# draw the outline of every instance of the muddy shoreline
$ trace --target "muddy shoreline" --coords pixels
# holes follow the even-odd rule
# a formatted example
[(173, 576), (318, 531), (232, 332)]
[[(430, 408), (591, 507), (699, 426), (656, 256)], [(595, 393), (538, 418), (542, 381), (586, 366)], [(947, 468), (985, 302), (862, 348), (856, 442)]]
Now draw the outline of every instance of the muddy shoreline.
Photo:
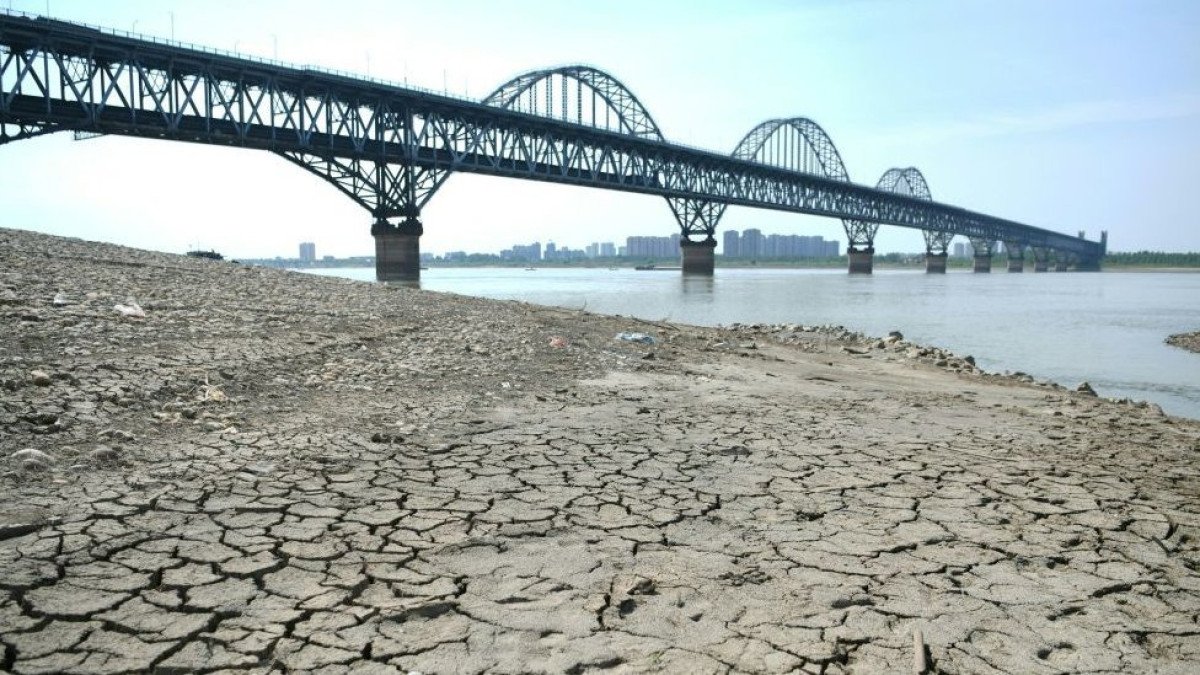
[[(913, 669), (915, 629), (939, 672), (1193, 671), (1200, 662), (1199, 423), (1163, 415), (1156, 406), (1106, 400), (1023, 377), (984, 373), (965, 355), (832, 327), (744, 326), (711, 329), (469, 298), (214, 262), (0, 228), (0, 669), (23, 673), (217, 669), (343, 672), (892, 672)], [(653, 344), (613, 339), (621, 331), (648, 335)]]

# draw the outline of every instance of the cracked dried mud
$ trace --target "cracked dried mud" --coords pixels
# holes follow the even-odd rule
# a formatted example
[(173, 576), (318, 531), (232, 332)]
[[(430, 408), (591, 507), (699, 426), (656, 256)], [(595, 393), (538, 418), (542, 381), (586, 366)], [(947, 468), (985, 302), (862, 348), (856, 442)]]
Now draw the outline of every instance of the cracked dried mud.
[[(906, 342), (801, 326), (698, 328), (453, 296), (180, 257), (0, 229), (0, 670), (22, 673), (207, 672), (591, 672), (767, 673), (912, 672), (915, 629), (921, 630), (931, 671), (954, 673), (1195, 672), (1200, 668), (1199, 423), (1164, 416), (1155, 407), (1118, 402), (977, 370), (972, 360)], [(654, 335), (654, 346), (613, 340), (626, 329)], [(113, 310), (131, 299), (146, 312), (140, 319)]]

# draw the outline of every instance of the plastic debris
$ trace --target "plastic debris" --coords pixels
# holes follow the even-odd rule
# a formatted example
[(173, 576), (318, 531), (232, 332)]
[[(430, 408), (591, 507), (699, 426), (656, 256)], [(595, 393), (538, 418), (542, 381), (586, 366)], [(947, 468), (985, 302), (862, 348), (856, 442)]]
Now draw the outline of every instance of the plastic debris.
[(549, 341), (549, 347), (558, 349), (565, 348), (569, 344), (565, 337), (559, 336), (552, 336)]
[(644, 333), (632, 332), (626, 331), (617, 334), (614, 338), (619, 340), (644, 344), (655, 344), (656, 342), (654, 337)]
[(55, 306), (63, 306), (71, 304), (65, 293), (59, 292), (53, 297), (52, 304)]
[(145, 318), (147, 313), (132, 299), (128, 299), (125, 304), (118, 303), (112, 308), (126, 318)]

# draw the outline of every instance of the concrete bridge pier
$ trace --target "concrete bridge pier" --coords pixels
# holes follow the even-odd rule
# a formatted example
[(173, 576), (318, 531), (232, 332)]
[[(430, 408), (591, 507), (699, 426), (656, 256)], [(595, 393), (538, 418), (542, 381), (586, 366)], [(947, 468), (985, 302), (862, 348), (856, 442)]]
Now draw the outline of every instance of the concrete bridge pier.
[(857, 249), (851, 245), (848, 250), (848, 272), (852, 274), (872, 274), (873, 270), (873, 256), (874, 250), (872, 246), (862, 249)]
[(416, 217), (411, 216), (398, 225), (393, 225), (383, 218), (378, 218), (372, 226), (372, 235), (375, 239), (376, 259), (376, 277), (378, 281), (394, 281), (415, 282), (420, 280), (420, 250), (419, 241), (424, 229)]
[(694, 275), (713, 276), (715, 265), (715, 249), (718, 242), (710, 235), (703, 240), (699, 241), (692, 241), (686, 238), (680, 238), (681, 263), (682, 273), (686, 275)]
[(1041, 247), (1033, 247), (1034, 263), (1034, 273), (1043, 273), (1048, 271), (1049, 267), (1049, 250)]
[(1019, 273), (1023, 272), (1024, 260), (1024, 247), (1021, 243), (1013, 241), (1005, 241), (1005, 248), (1008, 257), (1007, 262), (1007, 271), (1011, 273)]
[(926, 244), (926, 253), (925, 258), (927, 274), (946, 274), (947, 266), (948, 250), (954, 235), (945, 231), (924, 229), (922, 234)]
[(976, 273), (990, 273), (991, 269), (992, 256), (995, 244), (994, 240), (975, 237), (969, 237), (974, 251), (974, 260), (973, 271)]
[(1069, 255), (1064, 253), (1057, 253), (1055, 261), (1055, 272), (1064, 272), (1068, 271), (1070, 262)]

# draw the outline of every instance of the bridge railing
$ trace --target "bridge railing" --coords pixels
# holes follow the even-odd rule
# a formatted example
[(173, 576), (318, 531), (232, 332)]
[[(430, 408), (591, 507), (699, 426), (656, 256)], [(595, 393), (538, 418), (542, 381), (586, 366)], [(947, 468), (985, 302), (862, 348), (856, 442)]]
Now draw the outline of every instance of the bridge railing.
[(400, 82), (314, 64), (299, 64), (242, 52), (217, 48), (159, 36), (91, 24), (85, 22), (67, 21), (37, 13), (6, 9), (0, 9), (0, 15), (5, 15), (64, 24), (76, 28), (83, 27), (108, 35), (127, 38), (166, 46), (186, 49), (198, 53), (234, 58), (244, 61), (279, 68), (309, 70), (323, 74), (349, 78), (364, 82), (447, 97), (466, 102), (480, 103), (480, 101), (460, 93), (445, 90), (441, 91), (408, 83), (408, 81)]

